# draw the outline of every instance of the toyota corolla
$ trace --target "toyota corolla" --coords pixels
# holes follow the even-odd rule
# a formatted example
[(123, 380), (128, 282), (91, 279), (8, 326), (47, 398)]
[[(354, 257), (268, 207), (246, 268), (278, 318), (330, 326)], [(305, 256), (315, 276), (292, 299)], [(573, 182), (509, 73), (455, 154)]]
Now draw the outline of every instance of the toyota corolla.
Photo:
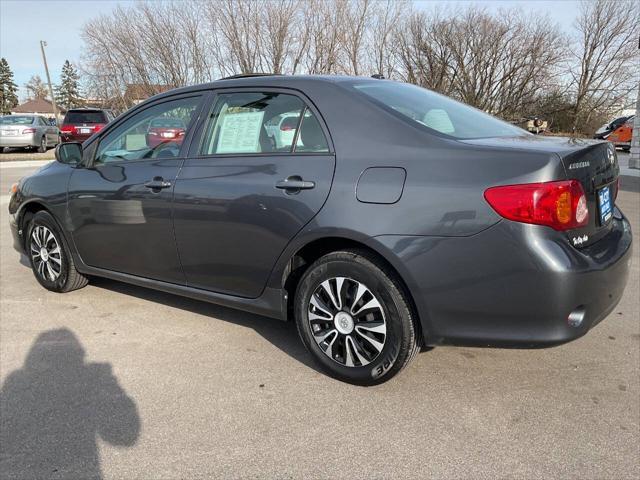
[[(85, 286), (91, 276), (101, 276), (295, 322), (303, 343), (322, 368), (334, 377), (357, 384), (377, 384), (397, 374), (422, 346), (464, 345), (532, 348), (557, 345), (578, 338), (607, 316), (619, 301), (627, 281), (632, 240), (629, 222), (616, 206), (619, 168), (614, 148), (606, 142), (536, 136), (448, 98), (416, 86), (380, 79), (273, 75), (237, 77), (167, 92), (140, 104), (84, 142), (59, 145), (56, 160), (16, 185), (9, 206), (16, 248), (27, 255), (38, 283), (51, 291), (66, 292)], [(150, 141), (149, 132), (164, 122), (181, 123), (181, 137)], [(286, 114), (292, 133), (276, 142), (267, 130)]]

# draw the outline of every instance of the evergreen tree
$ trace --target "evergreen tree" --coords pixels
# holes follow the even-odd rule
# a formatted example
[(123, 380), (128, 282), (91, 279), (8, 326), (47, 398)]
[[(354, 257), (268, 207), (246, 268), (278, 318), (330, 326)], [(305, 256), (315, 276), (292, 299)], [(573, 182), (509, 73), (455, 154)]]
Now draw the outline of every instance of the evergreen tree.
[(4, 115), (9, 114), (14, 107), (18, 105), (17, 88), (18, 88), (14, 81), (13, 73), (10, 68), (8, 63), (5, 58), (0, 58), (0, 114)]
[(46, 99), (48, 95), (48, 89), (44, 83), (39, 75), (33, 75), (30, 79), (25, 85), (26, 91), (27, 89), (29, 99)]
[(79, 82), (79, 75), (73, 65), (67, 60), (66, 60), (62, 68), (60, 85), (55, 88), (56, 103), (66, 109), (80, 106), (82, 102), (80, 95)]

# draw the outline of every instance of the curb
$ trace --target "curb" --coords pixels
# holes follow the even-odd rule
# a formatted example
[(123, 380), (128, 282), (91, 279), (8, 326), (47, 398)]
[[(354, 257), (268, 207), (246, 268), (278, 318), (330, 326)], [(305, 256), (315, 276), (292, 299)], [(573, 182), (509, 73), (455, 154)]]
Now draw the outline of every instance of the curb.
[(56, 160), (19, 160), (17, 161), (4, 161), (0, 162), (0, 169), (11, 168), (27, 168), (40, 167), (45, 165)]

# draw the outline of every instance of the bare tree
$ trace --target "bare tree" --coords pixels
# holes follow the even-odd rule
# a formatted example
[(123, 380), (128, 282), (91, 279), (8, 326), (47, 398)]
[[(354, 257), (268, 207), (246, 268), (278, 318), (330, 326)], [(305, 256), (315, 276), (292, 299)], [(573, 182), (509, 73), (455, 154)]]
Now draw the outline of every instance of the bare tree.
[(27, 92), (27, 97), (30, 99), (45, 99), (48, 97), (49, 93), (48, 89), (43, 81), (39, 75), (32, 75), (29, 80), (24, 86)]
[(398, 67), (399, 52), (398, 43), (394, 41), (394, 34), (399, 25), (405, 25), (407, 20), (405, 17), (409, 14), (411, 7), (408, 0), (381, 0), (373, 4), (372, 22), (371, 26), (368, 30), (368, 39), (367, 44), (369, 60), (369, 66), (373, 73), (380, 74), (388, 78), (392, 78), (397, 71)]
[(574, 126), (587, 124), (590, 119), (598, 119), (629, 92), (632, 84), (638, 81), (637, 61), (638, 5), (628, 3), (625, 15), (616, 15), (617, 0), (596, 0), (582, 5), (577, 27), (579, 42), (568, 52), (569, 40), (548, 17), (536, 13), (526, 16), (514, 9), (492, 13), (482, 8), (458, 6), (452, 13), (436, 9), (414, 11), (410, 0), (185, 0), (173, 2), (144, 2), (116, 7), (111, 13), (91, 19), (84, 27), (85, 54), (81, 65), (86, 90), (97, 96), (108, 96), (111, 102), (125, 107), (129, 100), (123, 96), (129, 83), (151, 96), (162, 88), (205, 82), (232, 74), (254, 72), (369, 75), (376, 73), (421, 85), (510, 120), (532, 114), (551, 115), (564, 125), (571, 115)]
[(637, 85), (640, 78), (638, 43), (640, 32), (640, 5), (636, 2), (623, 2), (623, 12), (619, 1), (613, 0), (582, 1), (576, 25), (578, 36), (573, 65), (570, 70), (574, 95), (573, 116), (573, 128), (576, 129), (580, 123), (587, 123), (593, 112), (607, 110), (623, 101)]

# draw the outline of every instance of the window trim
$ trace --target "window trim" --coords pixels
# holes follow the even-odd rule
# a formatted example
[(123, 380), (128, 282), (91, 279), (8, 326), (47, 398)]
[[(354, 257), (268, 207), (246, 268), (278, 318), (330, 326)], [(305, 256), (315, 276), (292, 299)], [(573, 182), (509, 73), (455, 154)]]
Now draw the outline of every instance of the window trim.
[[(108, 124), (106, 129), (102, 131), (98, 137), (88, 145), (83, 146), (83, 150), (89, 148), (95, 144), (93, 151), (90, 158), (87, 162), (86, 168), (98, 168), (106, 164), (96, 164), (96, 158), (99, 147), (106, 137), (134, 116), (149, 109), (165, 103), (191, 98), (199, 98), (199, 102), (196, 106), (196, 113), (187, 128), (187, 134), (184, 139), (177, 157), (171, 159), (178, 160), (186, 158), (194, 132), (199, 124), (204, 105), (206, 104), (210, 96), (209, 92), (200, 90), (192, 92), (180, 94), (162, 98), (155, 101), (132, 108), (116, 121), (112, 124)], [(130, 164), (151, 161), (157, 161), (157, 158), (144, 158), (142, 159), (113, 161), (108, 163), (109, 166), (114, 165)]]
[[(331, 156), (335, 155), (334, 145), (325, 121), (314, 103), (300, 90), (289, 88), (261, 86), (245, 87), (221, 87), (210, 90), (211, 96), (207, 101), (207, 105), (202, 108), (200, 121), (192, 139), (188, 154), (186, 158), (191, 159), (200, 159), (250, 157), (275, 157), (298, 156)], [(210, 154), (200, 154), (208, 125), (208, 120), (216, 105), (220, 95), (235, 93), (280, 93), (295, 96), (303, 102), (302, 114), (308, 110), (315, 116), (323, 132), (328, 148), (328, 152), (295, 152), (295, 143), (299, 134), (299, 124), (292, 150), (288, 152), (265, 152)], [(300, 120), (304, 117), (300, 115)]]

